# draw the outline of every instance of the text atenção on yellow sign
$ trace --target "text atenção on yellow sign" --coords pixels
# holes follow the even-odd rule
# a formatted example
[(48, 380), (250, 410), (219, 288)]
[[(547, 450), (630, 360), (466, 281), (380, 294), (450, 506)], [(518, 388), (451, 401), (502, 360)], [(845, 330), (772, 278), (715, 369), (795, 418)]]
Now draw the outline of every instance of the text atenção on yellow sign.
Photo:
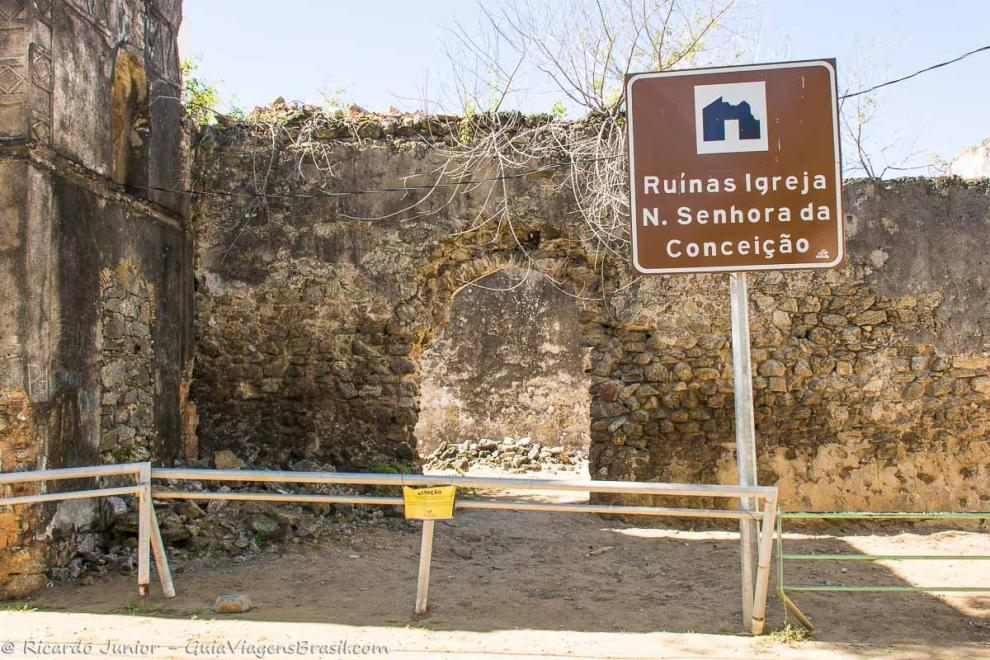
[(406, 519), (432, 520), (447, 519), (453, 518), (453, 511), (456, 492), (456, 486), (439, 486), (421, 488), (403, 487), (404, 510)]

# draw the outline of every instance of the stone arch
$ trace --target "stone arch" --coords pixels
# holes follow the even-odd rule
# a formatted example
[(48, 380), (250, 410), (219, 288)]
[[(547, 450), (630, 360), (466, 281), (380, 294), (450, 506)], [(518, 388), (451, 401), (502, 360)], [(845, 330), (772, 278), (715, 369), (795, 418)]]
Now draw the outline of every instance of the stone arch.
[[(608, 270), (604, 273), (584, 245), (556, 226), (516, 227), (517, 235), (536, 238), (522, 251), (508, 236), (498, 240), (488, 235), (441, 244), (418, 274), (417, 294), (397, 307), (397, 315), (409, 332), (410, 389), (415, 388), (415, 406), (408, 410), (414, 419), (419, 413), (419, 358), (448, 319), (454, 295), (468, 283), (500, 270), (535, 267), (578, 296), (581, 341), (587, 349), (585, 371), (589, 374), (590, 468), (593, 479), (698, 481), (700, 475), (711, 473), (723, 447), (707, 440), (724, 435), (728, 381), (727, 329), (709, 325), (717, 302), (697, 293), (701, 281), (693, 277), (672, 282), (646, 278), (603, 299), (603, 292), (616, 292), (619, 277)], [(689, 314), (672, 311), (678, 300), (702, 301), (705, 313), (698, 309)], [(715, 407), (720, 414), (708, 413), (708, 405)], [(720, 365), (718, 370), (706, 366), (712, 361)], [(667, 301), (664, 305), (647, 304), (659, 300)], [(414, 428), (408, 429), (411, 443)]]
[(140, 59), (130, 51), (120, 48), (117, 52), (114, 64), (111, 92), (111, 113), (112, 145), (111, 176), (115, 182), (127, 185), (142, 186), (147, 184), (148, 154), (149, 135), (151, 126), (148, 102), (148, 80)]
[(530, 238), (531, 245), (522, 249), (509, 238), (504, 236), (497, 245), (484, 240), (484, 235), (465, 240), (441, 244), (428, 261), (429, 265), (418, 273), (416, 295), (398, 306), (397, 314), (400, 321), (418, 313), (417, 322), (410, 324), (419, 348), (425, 348), (433, 338), (436, 328), (448, 320), (451, 301), (459, 290), (491, 274), (508, 269), (527, 271), (535, 270), (545, 275), (558, 286), (575, 296), (582, 310), (598, 310), (600, 306), (601, 279), (594, 269), (594, 261), (581, 244), (568, 237), (543, 238), (546, 234), (555, 235), (546, 230), (517, 228), (517, 233)]

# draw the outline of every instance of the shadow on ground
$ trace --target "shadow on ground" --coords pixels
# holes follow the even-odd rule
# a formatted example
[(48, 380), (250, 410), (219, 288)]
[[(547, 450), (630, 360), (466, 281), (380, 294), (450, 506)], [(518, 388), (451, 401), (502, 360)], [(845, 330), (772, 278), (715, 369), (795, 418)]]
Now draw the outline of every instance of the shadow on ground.
[[(294, 554), (262, 554), (242, 563), (215, 560), (195, 562), (175, 577), (179, 597), (165, 601), (156, 587), (147, 599), (135, 598), (133, 578), (121, 576), (90, 586), (66, 585), (48, 590), (32, 604), (44, 609), (73, 612), (143, 614), (154, 616), (210, 618), (212, 602), (220, 593), (247, 592), (256, 607), (239, 618), (251, 621), (331, 623), (356, 626), (413, 627), (436, 631), (502, 631), (515, 629), (617, 633), (686, 632), (742, 635), (738, 542), (731, 529), (665, 529), (646, 520), (610, 521), (593, 515), (471, 510), (458, 513), (456, 520), (437, 524), (430, 594), (431, 613), (421, 618), (413, 614), (420, 537), (417, 526), (401, 524), (364, 528), (333, 543)], [(844, 646), (882, 649), (910, 643), (932, 650), (917, 657), (938, 657), (936, 649), (986, 649), (990, 641), (990, 599), (976, 595), (948, 600), (924, 593), (800, 593), (792, 596), (817, 625), (816, 640)], [(816, 562), (811, 566), (789, 565), (787, 581), (820, 584), (918, 584), (886, 566), (865, 562)], [(800, 535), (786, 539), (786, 552), (831, 553), (864, 552), (860, 537)], [(990, 563), (960, 562), (965, 584), (990, 584)], [(771, 583), (767, 631), (784, 625), (783, 609)], [(984, 544), (983, 554), (990, 554), (987, 534), (951, 532), (948, 538)], [(899, 534), (906, 553), (912, 541), (929, 535), (887, 528), (883, 534)]]

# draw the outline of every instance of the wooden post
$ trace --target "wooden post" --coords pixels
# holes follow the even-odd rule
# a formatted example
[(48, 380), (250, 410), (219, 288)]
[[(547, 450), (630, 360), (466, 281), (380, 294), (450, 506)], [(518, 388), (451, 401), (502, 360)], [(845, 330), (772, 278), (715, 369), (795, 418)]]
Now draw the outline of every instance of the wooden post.
[(152, 513), (148, 513), (151, 506), (151, 470), (150, 463), (143, 463), (139, 469), (138, 480), (142, 487), (138, 495), (139, 508), (138, 523), (138, 544), (137, 548), (138, 562), (138, 596), (145, 596), (149, 594), (150, 576), (150, 539), (151, 517)]
[(427, 612), (428, 608), (428, 599), (429, 581), (433, 542), (434, 526), (434, 520), (424, 520), (419, 567), (416, 602), (415, 609), (416, 614), (423, 614)]
[(765, 624), (765, 617), (773, 539), (777, 510), (777, 503), (776, 496), (764, 499), (764, 508), (762, 521), (754, 599), (752, 613), (752, 623), (751, 632), (755, 635), (762, 634)]
[(148, 497), (149, 505), (147, 508), (150, 517), (151, 543), (151, 547), (163, 593), (166, 598), (173, 598), (176, 594), (164, 545), (159, 524), (155, 512), (153, 501), (149, 493)]
[[(750, 343), (747, 284), (745, 273), (731, 273), (730, 278), (730, 295), (734, 388), (736, 452), (738, 483), (742, 486), (756, 486), (757, 479)], [(744, 625), (750, 627), (753, 613), (755, 560), (756, 556), (757, 524), (755, 520), (740, 519), (740, 528), (743, 614)], [(745, 510), (756, 510), (755, 499), (747, 497), (740, 498), (740, 507)]]

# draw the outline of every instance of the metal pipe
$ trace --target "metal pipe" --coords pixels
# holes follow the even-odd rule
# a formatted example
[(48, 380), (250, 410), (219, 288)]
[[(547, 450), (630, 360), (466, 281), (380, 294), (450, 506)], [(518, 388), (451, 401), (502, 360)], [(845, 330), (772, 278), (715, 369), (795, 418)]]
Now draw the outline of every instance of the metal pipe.
[(168, 562), (166, 550), (157, 518), (153, 506), (150, 509), (151, 548), (156, 567), (162, 587), (164, 598), (174, 598), (176, 593)]
[(853, 512), (782, 512), (777, 519), (778, 568), (777, 591), (787, 610), (791, 611), (809, 631), (815, 630), (810, 621), (787, 595), (785, 591), (850, 592), (909, 592), (928, 593), (949, 592), (990, 593), (990, 587), (920, 587), (897, 585), (788, 585), (784, 583), (783, 560), (868, 561), (896, 561), (917, 560), (946, 561), (965, 560), (990, 561), (990, 556), (978, 555), (884, 555), (783, 553), (782, 519), (833, 519), (844, 520), (867, 519), (877, 520), (892, 519), (911, 520), (962, 519), (984, 519), (990, 517), (989, 512)]
[[(506, 500), (481, 500), (463, 499), (456, 502), (455, 507), (459, 509), (491, 509), (613, 514), (736, 519), (758, 519), (762, 512), (756, 511), (724, 510), (640, 506), (530, 502)], [(324, 503), (341, 503), (401, 506), (405, 503), (401, 497), (266, 493), (262, 492), (168, 491), (152, 489), (152, 497), (156, 499), (186, 499)]]
[(15, 472), (0, 472), (0, 484), (4, 484), (28, 482), (39, 482), (107, 476), (139, 474), (141, 463), (127, 463), (96, 466), (88, 466), (69, 468)]
[(855, 586), (833, 585), (784, 585), (785, 591), (817, 591), (848, 592), (990, 592), (990, 586), (984, 587), (923, 587), (901, 586)]
[[(730, 273), (730, 304), (733, 365), (736, 454), (738, 480), (739, 486), (750, 487), (757, 485), (757, 479), (750, 337), (748, 310), (748, 298), (746, 273)], [(756, 553), (757, 525), (755, 521), (740, 520), (741, 546), (742, 592), (744, 626), (749, 624), (753, 614), (751, 610), (754, 594), (754, 577)], [(740, 509), (755, 509), (755, 503), (750, 497), (740, 498)]]
[(128, 495), (140, 494), (141, 486), (126, 486), (120, 487), (75, 491), (6, 497), (0, 497), (0, 505), (18, 505), (67, 500), (89, 499), (107, 496)]
[(601, 493), (612, 493), (736, 498), (745, 497), (767, 498), (776, 492), (774, 487), (746, 487), (731, 485), (717, 485), (581, 480), (565, 480), (469, 477), (440, 475), (380, 474), (357, 473), (231, 470), (180, 468), (156, 468), (152, 470), (152, 479), (173, 480), (221, 481), (337, 484), (344, 485), (423, 486), (453, 485), (460, 488), (565, 491), (581, 491)]
[(425, 614), (428, 609), (428, 595), (434, 531), (434, 520), (424, 520), (421, 544), (421, 552), (420, 556), (415, 609), (415, 614)]
[(251, 492), (180, 491), (160, 490), (154, 488), (151, 495), (155, 499), (229, 500), (236, 501), (258, 501), (312, 503), (339, 503), (401, 506), (403, 502), (402, 497), (304, 494), (294, 494)]
[[(176, 596), (170, 569), (168, 563), (167, 554), (154, 508), (151, 492), (151, 462), (142, 463), (138, 477), (142, 489), (140, 497), (141, 506), (140, 515), (145, 518), (148, 532), (147, 545), (142, 547), (139, 542), (139, 593), (141, 592), (140, 577), (140, 559), (144, 559), (149, 575), (144, 587), (145, 595), (150, 584), (150, 563), (147, 556), (149, 549), (153, 557), (162, 587), (163, 594), (167, 599)], [(141, 528), (139, 524), (139, 541)]]
[(850, 560), (875, 561), (940, 560), (963, 560), (990, 561), (990, 556), (978, 555), (971, 556), (965, 555), (876, 555), (854, 554), (798, 554), (784, 553), (780, 559), (795, 560), (835, 560), (839, 561)]
[(788, 519), (915, 519), (977, 519), (990, 518), (990, 512), (949, 512), (945, 511), (937, 512), (870, 512), (855, 511), (851, 512), (781, 512), (780, 517)]
[(796, 617), (803, 627), (810, 632), (814, 632), (815, 628), (813, 624), (810, 620), (796, 605), (782, 590), (779, 591), (779, 595), (787, 610), (791, 612)]
[(502, 502), (498, 500), (462, 500), (455, 503), (456, 508), (501, 509), (587, 513), (634, 515), (737, 519), (759, 519), (760, 511), (723, 510), (661, 507), (613, 505), (548, 503), (509, 501)]
[(141, 465), (138, 478), (141, 483), (140, 490), (138, 494), (139, 510), (137, 556), (138, 564), (137, 576), (139, 596), (145, 596), (149, 594), (150, 580), (150, 533), (151, 517), (155, 514), (149, 510), (154, 506), (151, 496), (150, 475), (150, 464)]
[(790, 611), (809, 632), (814, 632), (814, 626), (810, 620), (785, 593), (784, 588), (783, 555), (783, 535), (782, 528), (783, 512), (779, 512), (776, 519), (777, 553), (777, 579), (776, 583), (777, 593), (779, 597), (785, 606), (784, 616), (786, 623), (787, 612)]

